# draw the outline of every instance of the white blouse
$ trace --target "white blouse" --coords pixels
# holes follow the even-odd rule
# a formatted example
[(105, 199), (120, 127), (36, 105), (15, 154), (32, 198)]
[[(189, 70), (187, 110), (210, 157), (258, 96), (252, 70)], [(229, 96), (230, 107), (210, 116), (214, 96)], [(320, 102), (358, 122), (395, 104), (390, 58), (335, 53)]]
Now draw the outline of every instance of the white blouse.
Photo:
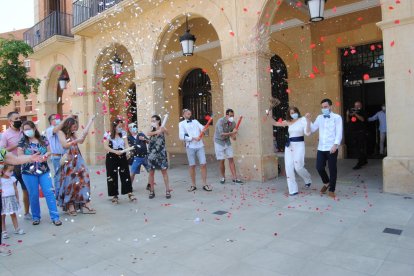
[(111, 141), (112, 145), (112, 149), (125, 149), (125, 143), (123, 138), (119, 137), (119, 135), (117, 134), (115, 134), (115, 138), (113, 139), (111, 139), (110, 133), (107, 133), (107, 131), (104, 135), (104, 139)]
[(295, 137), (300, 137), (305, 135), (305, 133), (308, 137), (310, 134), (311, 133), (306, 133), (306, 126), (307, 124), (306, 119), (305, 117), (301, 117), (295, 122), (288, 127), (289, 136), (290, 138)]

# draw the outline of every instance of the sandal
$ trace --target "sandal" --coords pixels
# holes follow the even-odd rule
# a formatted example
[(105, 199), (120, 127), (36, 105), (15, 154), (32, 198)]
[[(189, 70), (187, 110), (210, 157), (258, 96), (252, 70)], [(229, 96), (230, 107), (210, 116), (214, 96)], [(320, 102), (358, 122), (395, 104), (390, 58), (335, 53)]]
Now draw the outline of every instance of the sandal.
[(150, 191), (149, 195), (149, 199), (153, 199), (155, 196), (155, 192), (154, 191)]
[(203, 185), (203, 190), (210, 192), (212, 191), (212, 189), (209, 185), (205, 185), (204, 187)]
[(166, 191), (166, 198), (169, 199), (171, 198), (171, 194), (170, 191)]
[(51, 222), (56, 226), (61, 226), (62, 224), (63, 223), (59, 220), (56, 220)]
[[(96, 210), (91, 207), (87, 207), (85, 204), (84, 206), (82, 206), (81, 210), (83, 214), (96, 214)], [(86, 211), (84, 210), (85, 208), (86, 210)]]
[(134, 195), (133, 193), (128, 193), (128, 197), (131, 202), (137, 201), (137, 199)]
[(196, 186), (191, 186), (188, 190), (188, 192), (192, 192), (196, 190), (197, 190)]
[(38, 220), (34, 220), (32, 223), (32, 225), (39, 225), (40, 223), (40, 221)]
[(116, 196), (114, 196), (111, 201), (112, 203), (117, 204), (118, 204), (118, 197)]
[(68, 215), (73, 216), (77, 216), (77, 214), (76, 210), (74, 206), (74, 204), (69, 204), (71, 205), (68, 205), (67, 211), (66, 211)]

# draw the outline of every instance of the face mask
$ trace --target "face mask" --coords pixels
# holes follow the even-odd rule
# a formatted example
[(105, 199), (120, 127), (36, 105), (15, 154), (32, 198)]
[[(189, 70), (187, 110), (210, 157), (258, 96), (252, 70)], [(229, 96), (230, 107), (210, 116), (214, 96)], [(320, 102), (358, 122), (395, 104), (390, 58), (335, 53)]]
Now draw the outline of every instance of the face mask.
[(61, 123), (61, 120), (59, 119), (55, 119), (56, 126), (57, 125)]
[(228, 120), (229, 122), (233, 123), (234, 121), (234, 117), (229, 117)]
[(122, 133), (123, 131), (123, 129), (119, 127), (117, 129), (117, 133)]
[(385, 112), (386, 111), (386, 107), (384, 106), (382, 106), (382, 110)]
[(22, 123), (19, 119), (18, 121), (14, 121), (13, 123), (13, 127), (16, 127), (14, 128), (19, 129), (21, 127)]
[(299, 117), (298, 113), (294, 113), (289, 115), (292, 117), (290, 118), (294, 119), (298, 119), (298, 115)]
[(131, 132), (136, 133), (137, 133), (138, 129), (137, 131), (137, 127), (134, 127), (130, 129)]
[(323, 115), (329, 115), (330, 113), (330, 112), (329, 108), (322, 108), (321, 111)]
[(157, 128), (158, 124), (159, 123), (153, 122), (152, 121), (151, 125), (153, 128)]
[(34, 137), (35, 133), (34, 130), (30, 129), (31, 130), (25, 130), (24, 133), (27, 137), (31, 138)]

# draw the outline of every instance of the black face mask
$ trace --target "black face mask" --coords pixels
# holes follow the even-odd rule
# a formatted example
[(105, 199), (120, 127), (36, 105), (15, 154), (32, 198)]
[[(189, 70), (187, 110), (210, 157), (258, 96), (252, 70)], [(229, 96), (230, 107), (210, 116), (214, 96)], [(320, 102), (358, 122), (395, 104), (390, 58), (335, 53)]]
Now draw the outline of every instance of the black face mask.
[(14, 121), (13, 123), (13, 127), (17, 129), (21, 129), (20, 128), (22, 124), (22, 123), (19, 119), (18, 121)]

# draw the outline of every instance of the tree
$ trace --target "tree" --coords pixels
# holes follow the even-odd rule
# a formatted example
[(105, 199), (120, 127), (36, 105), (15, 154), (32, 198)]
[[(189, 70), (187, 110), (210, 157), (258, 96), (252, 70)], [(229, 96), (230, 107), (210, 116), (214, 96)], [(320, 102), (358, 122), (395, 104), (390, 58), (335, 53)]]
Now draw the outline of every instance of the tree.
[(0, 38), (0, 106), (8, 105), (12, 101), (14, 94), (21, 94), (26, 98), (31, 92), (38, 93), (38, 88), (40, 84), (41, 80), (36, 78), (29, 77), (27, 74), (27, 69), (25, 68), (21, 57), (27, 58), (29, 54), (33, 53), (33, 49), (27, 44), (24, 41), (12, 39), (4, 39)]

